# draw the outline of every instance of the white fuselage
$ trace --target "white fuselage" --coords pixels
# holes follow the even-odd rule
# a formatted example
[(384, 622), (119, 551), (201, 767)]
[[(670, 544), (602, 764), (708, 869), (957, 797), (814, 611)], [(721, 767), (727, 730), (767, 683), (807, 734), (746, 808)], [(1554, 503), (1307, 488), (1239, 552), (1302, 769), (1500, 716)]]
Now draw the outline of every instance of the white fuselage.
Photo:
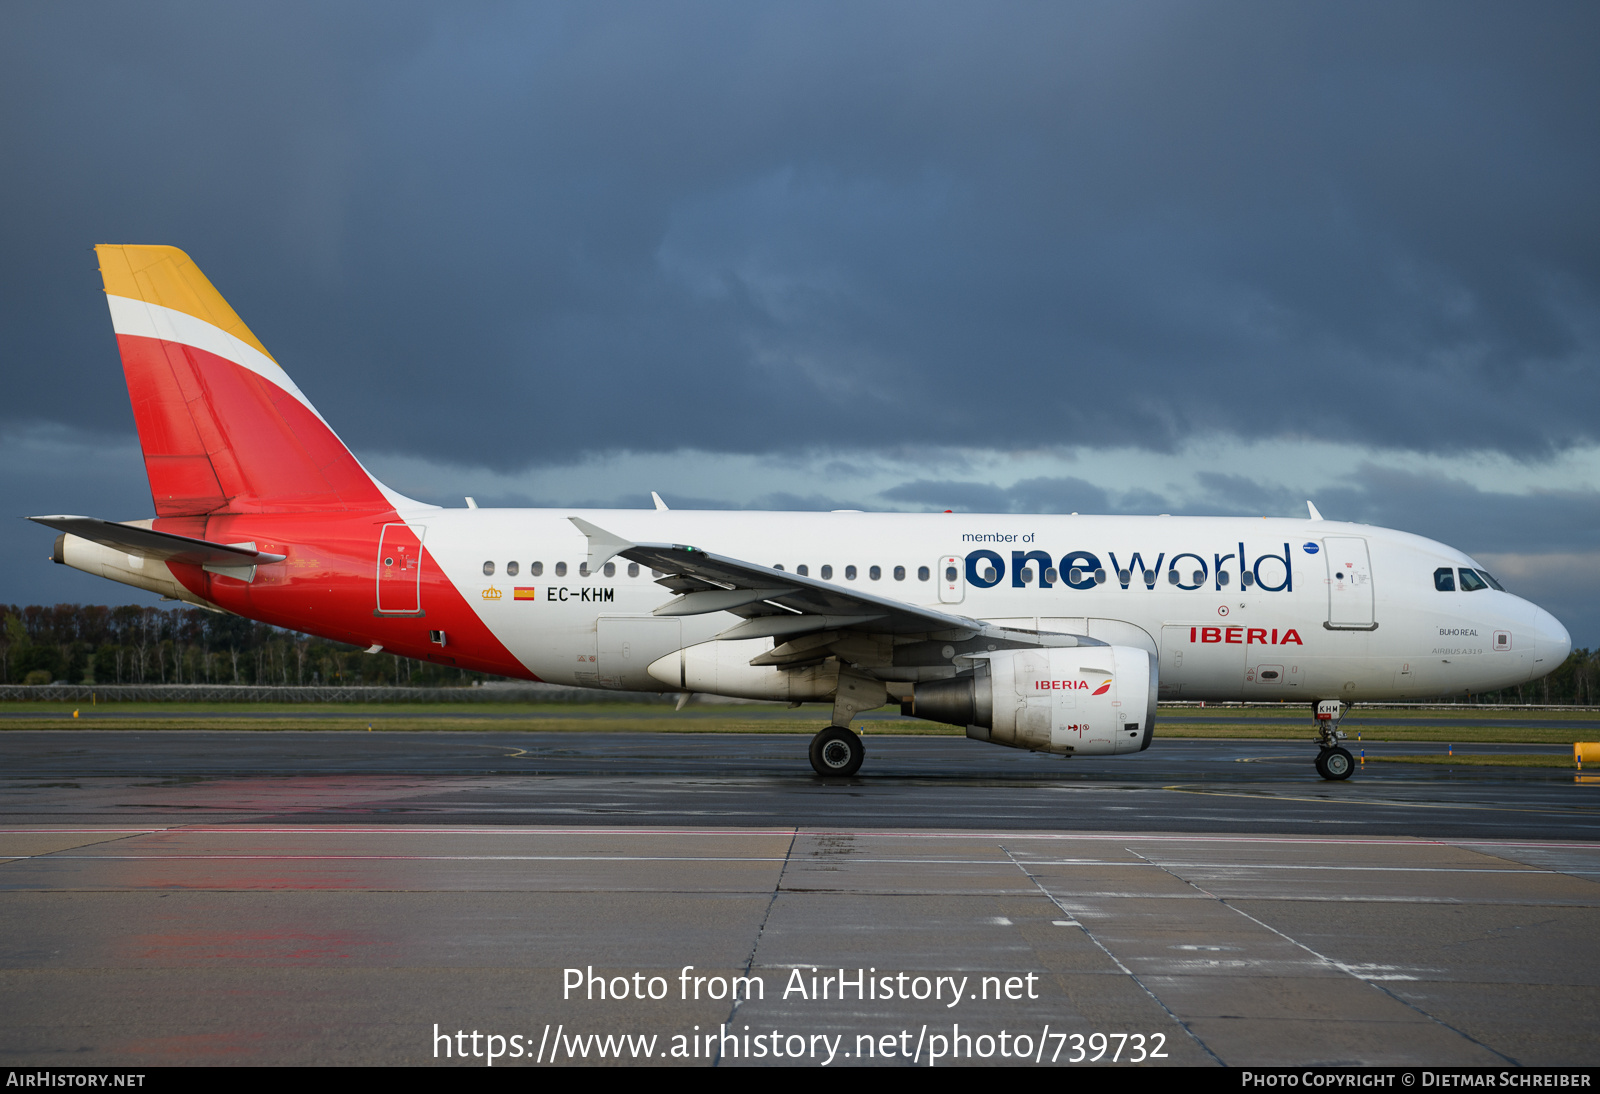
[[(619, 557), (612, 573), (580, 574), (588, 546), (568, 518), (576, 515), (634, 541), (679, 543), (833, 582), (841, 587), (1018, 628), (1083, 635), (1146, 649), (1159, 658), (1161, 698), (1219, 700), (1398, 700), (1482, 692), (1519, 684), (1549, 672), (1571, 651), (1569, 634), (1549, 612), (1514, 595), (1493, 589), (1441, 591), (1435, 572), (1478, 565), (1460, 551), (1416, 535), (1363, 525), (1317, 520), (1167, 517), (740, 512), (634, 510), (402, 510), (450, 580), (503, 645), (536, 677), (554, 683), (669, 691), (648, 669), (653, 661), (682, 647), (705, 643), (740, 620), (727, 612), (667, 619), (651, 615), (673, 595)], [(907, 670), (902, 679), (926, 678), (925, 670)]]

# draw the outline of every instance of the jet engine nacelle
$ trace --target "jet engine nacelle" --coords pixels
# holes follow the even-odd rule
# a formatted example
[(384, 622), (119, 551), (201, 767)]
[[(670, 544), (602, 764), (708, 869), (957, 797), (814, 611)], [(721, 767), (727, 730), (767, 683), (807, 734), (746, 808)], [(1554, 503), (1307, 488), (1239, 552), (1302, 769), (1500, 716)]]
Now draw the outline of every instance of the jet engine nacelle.
[(903, 714), (965, 726), (969, 737), (1012, 747), (1070, 755), (1104, 755), (1141, 751), (1150, 745), (1157, 703), (1157, 664), (1145, 650), (1126, 646), (1085, 646), (1081, 647), (1007, 650), (972, 656), (979, 661), (974, 670), (947, 680), (916, 684), (911, 702), (902, 703)]

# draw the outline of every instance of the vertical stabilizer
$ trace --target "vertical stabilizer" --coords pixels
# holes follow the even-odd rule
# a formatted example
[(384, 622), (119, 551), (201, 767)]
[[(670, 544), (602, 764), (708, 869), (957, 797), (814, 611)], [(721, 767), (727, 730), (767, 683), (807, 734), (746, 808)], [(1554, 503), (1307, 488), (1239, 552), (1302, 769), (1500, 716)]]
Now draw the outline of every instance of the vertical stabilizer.
[(219, 513), (390, 508), (407, 500), (389, 491), (368, 474), (247, 326), (184, 251), (164, 246), (104, 245), (96, 247), (157, 514), (162, 517)]

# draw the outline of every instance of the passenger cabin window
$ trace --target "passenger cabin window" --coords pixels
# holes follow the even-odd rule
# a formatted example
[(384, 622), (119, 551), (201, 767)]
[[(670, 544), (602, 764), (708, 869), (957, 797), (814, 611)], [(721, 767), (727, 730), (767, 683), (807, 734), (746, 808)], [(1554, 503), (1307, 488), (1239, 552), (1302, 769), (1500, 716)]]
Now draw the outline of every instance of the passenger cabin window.
[(1025, 584), (1031, 583), (1033, 580), (1033, 572), (1031, 568), (1024, 568), (1020, 573), (1020, 579)]
[(583, 577), (588, 577), (590, 574), (589, 566), (586, 560), (585, 562), (580, 563), (579, 571), (579, 575)]
[(608, 578), (615, 576), (616, 568), (614, 562), (608, 562), (604, 564), (603, 569), (604, 576)]
[(820, 575), (823, 580), (831, 580), (833, 575), (833, 569), (831, 565), (824, 564), (820, 569)]
[(848, 565), (845, 569), (845, 578), (848, 580), (855, 580), (857, 576), (857, 568), (853, 565)]
[(881, 567), (874, 565), (869, 568), (868, 575), (871, 580), (876, 581), (881, 579), (882, 574)]
[(1058, 580), (1058, 571), (1053, 567), (1049, 567), (1044, 570), (1043, 576), (1045, 582), (1053, 584)]
[(555, 564), (554, 571), (556, 577), (565, 577), (567, 573), (567, 564), (564, 562), (559, 562)]
[(796, 569), (796, 573), (800, 576), (809, 576), (809, 567), (804, 564), (799, 564)]
[(1437, 591), (1448, 592), (1456, 591), (1453, 568), (1443, 567), (1435, 570), (1434, 575), (1435, 587)]
[(931, 579), (930, 567), (923, 566), (918, 568), (918, 580), (925, 582)]
[(906, 574), (905, 566), (895, 566), (893, 572), (893, 576), (896, 581), (901, 581), (905, 580)]
[(509, 561), (506, 565), (506, 575), (515, 577), (519, 572), (519, 563), (515, 561)]
[(1247, 570), (1242, 570), (1240, 576), (1240, 580), (1242, 588), (1249, 588), (1254, 582), (1254, 577), (1252, 572)]
[(543, 566), (542, 561), (535, 561), (530, 564), (529, 570), (531, 575), (536, 577), (542, 575), (543, 571)]
[(784, 565), (780, 563), (775, 563), (772, 568), (778, 571), (784, 571), (785, 569)]
[(639, 576), (640, 570), (639, 564), (635, 563), (629, 563), (627, 571), (628, 578), (636, 578)]
[(956, 567), (952, 566), (947, 566), (945, 572), (945, 581), (951, 583), (957, 582), (958, 577), (958, 571)]
[(492, 576), (495, 572), (495, 563), (492, 561), (485, 561), (483, 564), (482, 571), (485, 576)]
[(1480, 577), (1476, 571), (1464, 567), (1459, 569), (1461, 591), (1478, 591), (1490, 587)]

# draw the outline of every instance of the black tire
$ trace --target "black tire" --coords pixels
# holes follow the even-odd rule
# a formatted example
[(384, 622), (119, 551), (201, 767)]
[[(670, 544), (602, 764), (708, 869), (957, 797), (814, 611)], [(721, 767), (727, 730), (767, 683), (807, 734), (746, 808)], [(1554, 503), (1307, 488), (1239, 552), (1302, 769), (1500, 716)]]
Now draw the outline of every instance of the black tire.
[(863, 764), (865, 752), (863, 743), (855, 733), (844, 727), (832, 726), (815, 735), (810, 744), (809, 751), (810, 762), (818, 775), (826, 777), (846, 777), (854, 775)]
[(1354, 771), (1355, 764), (1351, 754), (1341, 746), (1329, 749), (1323, 749), (1317, 757), (1316, 766), (1318, 773), (1324, 780), (1337, 781), (1348, 779)]

